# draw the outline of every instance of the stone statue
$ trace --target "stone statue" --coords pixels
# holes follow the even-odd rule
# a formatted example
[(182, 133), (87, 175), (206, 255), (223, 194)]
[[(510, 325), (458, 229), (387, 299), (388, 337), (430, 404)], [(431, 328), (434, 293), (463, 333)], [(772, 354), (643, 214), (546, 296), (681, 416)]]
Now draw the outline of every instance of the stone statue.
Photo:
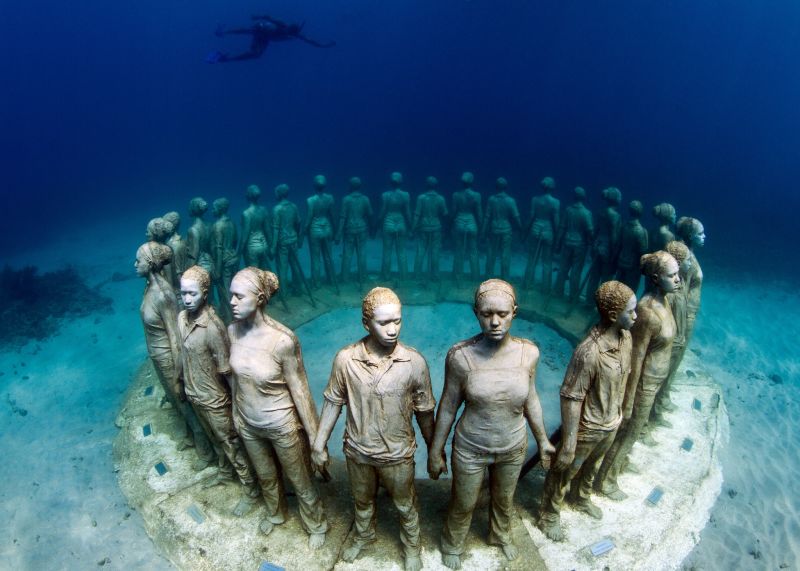
[(565, 209), (564, 215), (561, 219), (555, 242), (555, 250), (560, 252), (561, 257), (559, 270), (555, 286), (555, 290), (558, 295), (564, 295), (564, 285), (567, 278), (569, 278), (569, 298), (573, 303), (577, 301), (580, 294), (580, 285), (587, 249), (592, 240), (594, 231), (592, 213), (585, 207), (584, 202), (586, 196), (585, 190), (579, 186), (574, 189), (574, 202)]
[(673, 341), (668, 374), (666, 379), (657, 393), (650, 419), (650, 425), (654, 426), (671, 427), (671, 423), (665, 418), (666, 413), (676, 410), (677, 408), (670, 400), (671, 385), (678, 367), (683, 358), (687, 344), (686, 334), (688, 321), (688, 293), (687, 280), (692, 267), (692, 262), (690, 252), (687, 246), (679, 241), (671, 241), (666, 246), (666, 251), (675, 258), (679, 265), (680, 284), (674, 291), (666, 294), (666, 298), (668, 302), (676, 324), (676, 333)]
[(211, 283), (210, 275), (197, 265), (186, 270), (181, 278), (181, 295), (185, 309), (178, 316), (178, 329), (181, 339), (183, 374), (186, 396), (211, 441), (218, 458), (217, 476), (203, 486), (207, 488), (233, 480), (234, 471), (245, 488), (245, 494), (234, 509), (234, 515), (242, 516), (254, 506), (259, 495), (259, 490), (249, 464), (246, 452), (233, 423), (230, 389), (231, 384), (230, 349), (225, 325), (207, 301)]
[(617, 278), (635, 292), (638, 291), (641, 278), (639, 263), (641, 256), (650, 251), (648, 234), (640, 221), (643, 209), (642, 203), (636, 199), (629, 203), (629, 219), (622, 228), (620, 253), (617, 265)]
[(278, 279), (273, 273), (249, 266), (238, 272), (231, 283), (231, 304), (234, 320), (228, 329), (231, 346), (233, 413), (234, 423), (255, 469), (266, 505), (267, 515), (260, 525), (261, 532), (268, 535), (275, 526), (286, 521), (287, 507), (283, 485), (283, 477), (290, 482), (296, 494), (301, 522), (309, 536), (309, 547), (316, 549), (323, 545), (328, 527), (321, 499), (312, 478), (309, 455), (310, 441), (317, 433), (318, 420), (314, 402), (309, 389), (299, 342), (291, 330), (265, 314), (265, 306), (278, 289)]
[(392, 189), (383, 193), (379, 220), (382, 226), (383, 245), (381, 279), (387, 280), (390, 276), (393, 249), (395, 251), (400, 278), (405, 279), (407, 275), (407, 261), (405, 248), (407, 232), (411, 222), (410, 203), (409, 193), (401, 189), (403, 178), (401, 173), (393, 172), (390, 177)]
[(687, 275), (686, 281), (687, 293), (687, 323), (686, 344), (691, 339), (700, 305), (703, 279), (703, 272), (694, 251), (704, 246), (706, 237), (703, 224), (695, 218), (687, 217), (682, 217), (678, 221), (677, 227), (678, 237), (689, 247), (691, 260), (691, 268)]
[(307, 215), (302, 233), (308, 237), (310, 254), (311, 280), (313, 287), (319, 287), (320, 271), (320, 257), (323, 261), (327, 282), (335, 284), (335, 278), (331, 250), (331, 243), (333, 239), (334, 217), (334, 197), (325, 190), (327, 183), (326, 177), (322, 175), (315, 175), (314, 180), (315, 194), (307, 199)]
[(562, 437), (554, 460), (545, 480), (539, 519), (537, 525), (549, 539), (562, 542), (565, 536), (560, 524), (560, 510), (568, 488), (570, 492), (568, 500), (572, 507), (596, 519), (602, 519), (602, 512), (590, 499), (592, 484), (605, 454), (614, 441), (618, 428), (622, 421), (622, 402), (631, 365), (631, 335), (629, 331), (636, 319), (636, 297), (629, 287), (617, 280), (601, 284), (594, 296), (600, 319), (574, 351), (561, 388)]
[(292, 289), (300, 291), (302, 271), (299, 264), (298, 251), (302, 246), (303, 238), (299, 213), (295, 204), (288, 199), (289, 188), (288, 184), (281, 184), (275, 187), (275, 195), (278, 202), (273, 208), (272, 223), (271, 257), (275, 258), (278, 275), (285, 285), (289, 282), (289, 269), (291, 269), (292, 277)]
[[(600, 283), (612, 279), (616, 272), (616, 262), (619, 251), (622, 223), (621, 217), (617, 209), (621, 201), (621, 191), (615, 187), (608, 187), (602, 191), (602, 196), (607, 205), (595, 216), (595, 236), (592, 248), (592, 262), (587, 279), (587, 292), (595, 291)], [(591, 295), (587, 295), (587, 300), (591, 300)]]
[(359, 177), (352, 177), (349, 182), (350, 192), (343, 200), (339, 223), (336, 238), (337, 244), (344, 239), (342, 258), (341, 280), (344, 282), (349, 280), (351, 258), (354, 252), (356, 253), (358, 282), (363, 282), (367, 275), (366, 260), (366, 250), (370, 227), (370, 222), (373, 216), (373, 212), (370, 199), (361, 192), (362, 182)]
[(231, 315), (229, 303), (230, 297), (229, 287), (232, 279), (239, 266), (238, 241), (237, 228), (228, 215), (229, 203), (228, 198), (219, 198), (214, 201), (212, 205), (213, 214), (216, 219), (211, 229), (211, 253), (213, 264), (213, 280), (217, 295), (218, 305), (221, 315), (227, 323), (231, 320)]
[(555, 185), (554, 179), (550, 177), (544, 177), (540, 183), (543, 193), (539, 196), (533, 197), (531, 201), (531, 215), (528, 232), (525, 238), (528, 243), (528, 255), (527, 264), (522, 286), (528, 288), (533, 286), (535, 282), (536, 266), (540, 259), (542, 263), (542, 279), (543, 289), (546, 293), (550, 293), (552, 282), (552, 266), (553, 248), (556, 232), (559, 228), (560, 201), (553, 196)]
[(440, 257), (442, 237), (443, 220), (447, 217), (448, 213), (444, 197), (437, 192), (438, 179), (430, 175), (426, 180), (427, 191), (417, 198), (412, 227), (412, 232), (417, 240), (417, 248), (414, 266), (414, 275), (420, 278), (423, 270), (423, 262), (427, 260), (428, 277), (438, 281), (440, 272)]
[(448, 352), (445, 368), (445, 383), (437, 415), (434, 437), (428, 456), (429, 475), (435, 479), (446, 470), (443, 454), (444, 446), (460, 406), (464, 403), (464, 410), (456, 426), (453, 440), (451, 465), (453, 474), (450, 504), (442, 536), (443, 564), (452, 569), (459, 569), (474, 509), (478, 500), (485, 470), (488, 466), (491, 497), (489, 543), (500, 546), (508, 559), (513, 560), (518, 554), (511, 535), (511, 518), (514, 511), (513, 499), (517, 482), (527, 451), (527, 425), (533, 432), (546, 467), (555, 450), (547, 436), (535, 384), (536, 369), (539, 359), (539, 349), (528, 340), (511, 336), (509, 331), (517, 311), (516, 296), (513, 287), (504, 280), (490, 279), (480, 284), (475, 294), (474, 312), (483, 331), (479, 335), (454, 345)]
[(316, 468), (323, 470), (328, 461), (327, 443), (343, 406), (348, 405), (344, 446), (351, 491), (355, 504), (355, 522), (342, 554), (343, 561), (352, 562), (365, 547), (376, 540), (375, 504), (379, 483), (385, 487), (400, 515), (401, 531), (406, 571), (416, 571), (422, 567), (420, 556), (420, 531), (416, 492), (414, 485), (416, 440), (411, 418), (415, 416), (426, 443), (429, 447), (433, 436), (435, 400), (432, 393), (428, 366), (421, 354), (398, 341), (402, 323), (401, 303), (395, 293), (387, 288), (374, 288), (364, 298), (362, 304), (362, 322), (369, 335), (337, 352), (326, 391), (319, 430), (312, 449), (312, 459)]
[(612, 499), (619, 502), (628, 496), (618, 487), (617, 478), (635, 442), (640, 436), (649, 419), (655, 396), (668, 374), (672, 344), (676, 331), (676, 325), (666, 297), (667, 293), (673, 292), (680, 282), (678, 262), (664, 250), (642, 256), (641, 270), (646, 282), (645, 293), (637, 305), (638, 318), (631, 331), (633, 343), (630, 374), (623, 401), (623, 418), (625, 422), (604, 459), (594, 483), (594, 489)]
[(180, 215), (173, 210), (162, 217), (173, 225), (173, 233), (168, 237), (166, 244), (173, 250), (173, 257), (170, 263), (170, 270), (169, 274), (172, 279), (171, 284), (174, 288), (179, 288), (179, 279), (182, 274), (188, 267), (187, 258), (186, 243), (179, 234), (180, 220)]
[[(162, 216), (149, 220), (145, 234), (147, 242), (152, 241), (162, 244), (167, 244), (168, 240), (175, 232), (173, 223)], [(163, 267), (163, 272), (172, 286), (179, 279), (175, 272), (174, 261), (170, 261)], [(174, 260), (174, 251), (173, 253), (173, 260)]]
[(488, 236), (489, 244), (485, 272), (487, 277), (493, 277), (495, 269), (495, 261), (500, 258), (500, 277), (508, 280), (510, 273), (512, 232), (515, 226), (521, 232), (521, 220), (515, 199), (506, 193), (508, 185), (506, 178), (498, 177), (495, 184), (497, 192), (489, 198), (482, 225), (481, 236)]
[(148, 281), (140, 308), (140, 315), (143, 323), (147, 349), (160, 383), (165, 393), (165, 399), (183, 420), (181, 440), (178, 444), (179, 451), (194, 446), (199, 459), (192, 467), (199, 472), (214, 461), (214, 452), (194, 412), (186, 398), (180, 374), (181, 370), (181, 346), (177, 323), (178, 307), (176, 294), (163, 272), (164, 266), (170, 262), (173, 251), (166, 245), (151, 241), (140, 246), (136, 253), (135, 267), (137, 274)]
[(246, 198), (250, 204), (243, 212), (241, 216), (242, 233), (238, 248), (246, 266), (258, 267), (262, 269), (269, 269), (269, 258), (271, 254), (272, 224), (270, 212), (266, 207), (258, 204), (261, 196), (261, 189), (256, 185), (249, 185), (246, 191)]
[(668, 203), (661, 203), (653, 207), (652, 213), (658, 222), (658, 226), (651, 231), (649, 241), (649, 246), (651, 251), (656, 251), (663, 250), (667, 243), (674, 240), (675, 236), (670, 228), (676, 223), (676, 212), (674, 207)]
[(452, 204), (454, 216), (453, 225), (454, 255), (453, 278), (458, 281), (462, 274), (465, 255), (468, 259), (470, 267), (470, 278), (477, 281), (479, 274), (477, 238), (478, 234), (478, 224), (483, 220), (482, 203), (482, 196), (472, 188), (475, 179), (471, 172), (464, 172), (461, 177), (462, 190), (453, 193)]
[(187, 266), (198, 265), (206, 269), (209, 273), (213, 273), (213, 264), (210, 252), (211, 248), (210, 243), (211, 235), (210, 228), (203, 218), (208, 208), (208, 203), (202, 198), (196, 197), (190, 200), (189, 209), (190, 214), (193, 218), (193, 222), (187, 234), (186, 247), (187, 245)]

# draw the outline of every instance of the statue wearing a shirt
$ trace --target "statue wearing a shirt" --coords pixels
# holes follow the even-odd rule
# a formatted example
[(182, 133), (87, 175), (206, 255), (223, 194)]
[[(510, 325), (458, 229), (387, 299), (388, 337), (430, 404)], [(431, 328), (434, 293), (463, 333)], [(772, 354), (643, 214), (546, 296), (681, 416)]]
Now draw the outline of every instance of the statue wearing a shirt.
[(375, 502), (379, 483), (388, 491), (401, 517), (401, 532), (406, 570), (416, 571), (422, 567), (420, 556), (420, 530), (416, 494), (414, 485), (416, 440), (411, 420), (413, 414), (429, 447), (433, 435), (435, 400), (433, 396), (427, 363), (419, 352), (398, 342), (401, 325), (401, 302), (393, 291), (386, 288), (374, 288), (364, 297), (362, 305), (362, 322), (369, 334), (359, 341), (344, 348), (336, 354), (327, 388), (318, 433), (312, 448), (312, 458), (315, 468), (323, 469), (328, 460), (326, 445), (343, 406), (348, 405), (344, 445), (351, 490), (355, 503), (355, 523), (342, 557), (345, 561), (352, 562), (366, 546), (376, 540)]
[(597, 519), (602, 519), (602, 512), (590, 499), (592, 483), (605, 454), (612, 444), (622, 421), (622, 402), (628, 376), (630, 372), (632, 343), (629, 330), (636, 320), (636, 297), (629, 287), (617, 280), (601, 284), (594, 296), (601, 321), (591, 329), (586, 337), (575, 349), (561, 388), (562, 438), (553, 465), (546, 476), (538, 526), (549, 539), (563, 542), (565, 535), (560, 523), (560, 511), (568, 486), (570, 489), (569, 502), (573, 508)]

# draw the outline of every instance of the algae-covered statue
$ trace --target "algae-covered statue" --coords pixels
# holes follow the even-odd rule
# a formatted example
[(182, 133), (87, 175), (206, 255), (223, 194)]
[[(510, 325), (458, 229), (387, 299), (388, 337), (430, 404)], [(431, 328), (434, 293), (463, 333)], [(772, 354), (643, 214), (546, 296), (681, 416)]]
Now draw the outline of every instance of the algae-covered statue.
[(438, 180), (430, 175), (426, 180), (426, 191), (417, 198), (412, 227), (412, 232), (415, 236), (417, 241), (417, 247), (414, 265), (414, 272), (416, 277), (421, 277), (425, 260), (427, 263), (428, 276), (432, 279), (438, 280), (440, 271), (440, 259), (443, 222), (448, 213), (444, 197), (437, 192)]
[(703, 272), (695, 253), (697, 249), (704, 246), (706, 237), (703, 224), (697, 218), (687, 217), (682, 217), (678, 220), (677, 227), (678, 237), (688, 246), (691, 256), (691, 268), (686, 277), (687, 297), (687, 329), (686, 340), (687, 344), (692, 337), (697, 315), (700, 306), (703, 277)]
[(474, 509), (477, 503), (486, 467), (489, 471), (491, 501), (488, 543), (500, 546), (508, 559), (513, 560), (519, 555), (511, 535), (511, 520), (514, 510), (513, 499), (517, 482), (527, 451), (527, 426), (531, 427), (546, 467), (555, 450), (547, 436), (535, 384), (536, 370), (540, 357), (538, 348), (528, 340), (511, 336), (509, 332), (517, 310), (516, 295), (512, 286), (504, 281), (491, 278), (480, 285), (475, 292), (474, 312), (482, 330), (479, 335), (456, 344), (448, 351), (445, 367), (445, 383), (436, 419), (434, 438), (428, 456), (428, 471), (433, 479), (446, 470), (442, 452), (459, 408), (464, 403), (464, 411), (456, 426), (453, 440), (451, 465), (453, 476), (450, 504), (442, 536), (443, 564), (452, 569), (459, 569)]
[(390, 179), (392, 189), (383, 193), (380, 213), (378, 218), (382, 226), (382, 233), (383, 241), (381, 279), (385, 280), (389, 278), (392, 262), (392, 251), (394, 250), (397, 261), (399, 275), (401, 279), (405, 279), (407, 275), (406, 238), (411, 223), (410, 200), (408, 192), (402, 190), (403, 178), (400, 172), (392, 172)]
[(245, 489), (245, 493), (232, 512), (237, 516), (244, 515), (256, 502), (259, 492), (246, 452), (233, 423), (230, 389), (232, 373), (229, 360), (230, 350), (225, 326), (212, 307), (207, 303), (211, 282), (209, 273), (198, 266), (192, 266), (185, 271), (181, 278), (181, 295), (185, 309), (178, 316), (178, 327), (182, 348), (183, 375), (186, 395), (211, 441), (218, 458), (218, 471), (216, 476), (203, 486), (209, 487), (233, 480), (235, 472)]
[(323, 545), (328, 527), (321, 499), (312, 478), (309, 454), (310, 440), (317, 434), (318, 422), (314, 401), (310, 393), (299, 342), (291, 330), (265, 314), (265, 306), (279, 288), (278, 278), (272, 273), (251, 266), (238, 272), (231, 283), (231, 304), (234, 320), (228, 329), (231, 346), (230, 363), (232, 370), (233, 416), (235, 425), (251, 460), (259, 481), (268, 515), (260, 524), (261, 532), (268, 535), (276, 525), (286, 522), (287, 507), (283, 483), (283, 477), (292, 485), (297, 498), (301, 522), (309, 536), (309, 547), (316, 549)]
[(430, 445), (433, 434), (435, 401), (432, 392), (428, 366), (421, 354), (399, 342), (402, 319), (401, 303), (395, 293), (387, 288), (374, 288), (364, 298), (362, 304), (362, 322), (369, 335), (337, 352), (326, 391), (319, 431), (313, 446), (312, 457), (315, 467), (323, 470), (328, 460), (326, 445), (343, 406), (347, 405), (344, 447), (352, 495), (355, 503), (355, 521), (342, 553), (342, 560), (352, 562), (365, 547), (376, 540), (376, 522), (375, 505), (379, 484), (386, 489), (399, 513), (401, 522), (401, 535), (406, 571), (415, 571), (422, 568), (419, 518), (414, 480), (416, 440), (411, 418), (415, 416), (426, 444)]
[(241, 223), (242, 231), (239, 246), (239, 254), (243, 256), (245, 266), (251, 266), (269, 270), (269, 258), (271, 254), (272, 223), (270, 212), (267, 208), (258, 203), (261, 196), (261, 189), (256, 185), (249, 185), (246, 190), (246, 199), (250, 204), (243, 212), (241, 216)]
[(218, 198), (212, 204), (212, 212), (216, 219), (211, 228), (211, 253), (213, 264), (213, 280), (217, 295), (218, 305), (220, 313), (226, 321), (230, 321), (231, 316), (229, 302), (230, 297), (229, 286), (232, 279), (239, 266), (238, 241), (238, 235), (236, 226), (228, 215), (229, 203), (228, 198)]
[(487, 237), (489, 241), (485, 273), (488, 278), (494, 275), (496, 259), (500, 259), (500, 277), (507, 280), (510, 274), (512, 233), (515, 227), (518, 231), (522, 230), (521, 220), (515, 199), (507, 193), (508, 182), (504, 177), (498, 177), (495, 183), (496, 193), (489, 198), (482, 225), (481, 235)]
[(629, 203), (629, 219), (624, 225), (622, 230), (620, 252), (617, 265), (617, 278), (637, 293), (641, 279), (641, 272), (639, 264), (642, 255), (649, 251), (649, 240), (647, 232), (640, 220), (643, 209), (642, 203), (636, 199)]
[(297, 251), (302, 248), (303, 238), (299, 213), (296, 205), (288, 199), (289, 189), (288, 184), (280, 184), (273, 189), (278, 203), (273, 207), (272, 224), (271, 256), (276, 260), (277, 275), (284, 285), (284, 289), (289, 280), (289, 269), (291, 268), (293, 290), (299, 290), (303, 279)]
[(337, 244), (343, 240), (341, 279), (344, 283), (349, 280), (352, 255), (355, 253), (357, 264), (357, 274), (359, 283), (363, 282), (367, 275), (366, 258), (366, 249), (373, 212), (372, 206), (369, 198), (361, 192), (362, 182), (359, 177), (352, 177), (349, 181), (350, 192), (343, 199), (336, 239)]
[(592, 241), (594, 230), (592, 213), (584, 204), (586, 194), (584, 189), (579, 186), (574, 188), (573, 197), (573, 203), (565, 209), (564, 215), (561, 219), (554, 245), (555, 251), (560, 252), (561, 256), (558, 274), (555, 284), (555, 291), (557, 295), (564, 295), (565, 280), (569, 279), (569, 299), (574, 303), (579, 299), (581, 279), (587, 250)]
[(302, 233), (308, 237), (310, 254), (311, 280), (313, 287), (319, 287), (320, 273), (320, 257), (324, 266), (327, 281), (331, 284), (335, 283), (335, 279), (331, 249), (331, 243), (333, 239), (334, 217), (334, 198), (330, 193), (326, 192), (327, 180), (324, 175), (316, 175), (313, 180), (315, 194), (307, 199), (307, 214)]
[(676, 331), (676, 324), (665, 295), (675, 290), (680, 281), (678, 262), (664, 250), (642, 256), (641, 270), (646, 282), (646, 289), (636, 308), (638, 317), (631, 331), (633, 344), (631, 362), (631, 371), (626, 387), (623, 403), (623, 417), (626, 421), (604, 459), (594, 483), (594, 489), (614, 500), (620, 501), (628, 497), (618, 486), (617, 479), (635, 442), (639, 439), (648, 421), (656, 394), (668, 375), (672, 344)]
[(471, 280), (477, 280), (479, 275), (478, 250), (477, 241), (479, 225), (483, 221), (482, 202), (481, 194), (473, 189), (474, 177), (471, 172), (464, 172), (461, 177), (462, 189), (454, 193), (452, 197), (454, 254), (453, 277), (457, 281), (462, 275), (465, 256), (469, 261)]
[(193, 219), (192, 224), (188, 230), (186, 242), (187, 250), (187, 266), (198, 265), (206, 269), (209, 273), (213, 273), (213, 264), (210, 252), (210, 244), (211, 234), (209, 225), (204, 221), (204, 216), (208, 209), (208, 204), (202, 197), (196, 197), (190, 200), (189, 208), (189, 212)]
[(560, 523), (560, 510), (568, 488), (570, 492), (567, 499), (573, 508), (597, 519), (602, 519), (602, 512), (590, 499), (593, 480), (607, 451), (613, 443), (622, 420), (622, 403), (631, 364), (631, 336), (629, 330), (636, 320), (636, 298), (632, 289), (617, 280), (601, 284), (594, 296), (600, 319), (574, 351), (561, 388), (562, 439), (545, 481), (539, 519), (537, 525), (549, 539), (562, 542), (565, 535)]
[(170, 270), (171, 284), (175, 289), (179, 288), (179, 279), (183, 272), (188, 268), (187, 257), (186, 244), (179, 233), (180, 222), (181, 220), (178, 212), (172, 211), (163, 215), (163, 219), (169, 221), (173, 226), (173, 232), (167, 239), (166, 244), (173, 250), (173, 257), (170, 263)]
[[(157, 217), (149, 221), (147, 226), (145, 235), (147, 240), (169, 245), (168, 242), (170, 237), (174, 235), (175, 231), (173, 223), (165, 218), (161, 217)], [(163, 272), (172, 286), (177, 283), (178, 277), (175, 272), (174, 259), (175, 253), (173, 252), (172, 260), (163, 267)]]
[(527, 264), (523, 281), (523, 287), (532, 287), (535, 282), (536, 267), (539, 260), (542, 260), (542, 281), (543, 289), (546, 293), (550, 292), (552, 284), (552, 264), (553, 248), (557, 230), (559, 229), (560, 201), (553, 196), (555, 188), (555, 180), (551, 177), (544, 177), (540, 183), (542, 194), (531, 199), (531, 210), (528, 234), (526, 238), (528, 242), (528, 255)]
[[(616, 272), (616, 263), (619, 251), (622, 223), (622, 218), (617, 210), (622, 198), (620, 190), (615, 187), (608, 187), (601, 192), (606, 205), (595, 217), (595, 236), (592, 248), (592, 262), (587, 279), (587, 292), (595, 291), (600, 283), (612, 279)], [(591, 295), (587, 293), (587, 301), (591, 299)]]
[(663, 250), (668, 242), (675, 240), (675, 236), (672, 230), (672, 226), (676, 221), (676, 211), (673, 205), (666, 203), (660, 203), (653, 207), (652, 212), (658, 223), (658, 225), (650, 231), (649, 244), (650, 251), (656, 251)]
[(186, 398), (180, 374), (181, 370), (181, 346), (177, 323), (178, 307), (176, 294), (163, 272), (164, 267), (172, 259), (172, 250), (166, 245), (151, 241), (144, 244), (137, 250), (135, 265), (137, 275), (146, 279), (147, 283), (140, 309), (140, 314), (144, 327), (146, 345), (158, 379), (165, 393), (165, 399), (183, 420), (181, 440), (178, 444), (179, 451), (195, 445), (198, 459), (193, 468), (199, 471), (208, 466), (213, 460), (213, 450), (194, 412)]

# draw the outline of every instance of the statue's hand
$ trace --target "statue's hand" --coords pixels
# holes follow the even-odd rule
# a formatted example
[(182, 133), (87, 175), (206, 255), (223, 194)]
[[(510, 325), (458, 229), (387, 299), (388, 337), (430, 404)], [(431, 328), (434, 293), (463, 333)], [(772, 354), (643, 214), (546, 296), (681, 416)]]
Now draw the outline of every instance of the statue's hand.
[(446, 461), (446, 455), (444, 451), (438, 456), (429, 454), (428, 461), (428, 471), (429, 477), (433, 480), (438, 480), (441, 474), (448, 474), (448, 471)]
[(327, 448), (320, 450), (312, 450), (311, 455), (311, 460), (313, 469), (321, 474), (327, 472), (327, 467), (329, 463), (329, 457), (328, 453)]
[(549, 440), (545, 440), (544, 442), (539, 445), (540, 450), (541, 464), (544, 469), (549, 470), (551, 466), (552, 460), (555, 455), (556, 450)]
[(573, 463), (575, 456), (575, 449), (569, 449), (566, 447), (562, 447), (556, 455), (555, 462), (552, 467), (555, 471), (565, 471)]

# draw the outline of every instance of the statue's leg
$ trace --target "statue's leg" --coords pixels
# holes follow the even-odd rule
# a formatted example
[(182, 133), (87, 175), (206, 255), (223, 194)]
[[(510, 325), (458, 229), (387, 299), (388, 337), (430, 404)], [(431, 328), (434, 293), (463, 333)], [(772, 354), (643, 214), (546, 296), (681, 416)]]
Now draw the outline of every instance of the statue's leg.
[(421, 277), (422, 267), (425, 254), (426, 244), (426, 233), (418, 231), (416, 238), (416, 252), (414, 260), (414, 276), (418, 279)]
[(463, 270), (466, 241), (466, 234), (457, 228), (454, 232), (454, 246), (453, 269), (452, 271), (453, 279), (458, 280)]
[(548, 239), (544, 238), (541, 247), (542, 269), (543, 288), (545, 293), (549, 294), (552, 286), (552, 279), (553, 253), (552, 251), (553, 247), (552, 238)]
[(420, 555), (420, 532), (419, 519), (414, 481), (415, 471), (413, 458), (409, 460), (384, 467), (379, 469), (381, 482), (389, 494), (400, 516), (401, 530), (401, 540), (405, 557)]
[(514, 495), (521, 468), (525, 460), (527, 445), (507, 453), (498, 455), (494, 464), (489, 466), (489, 484), (491, 500), (489, 510), (489, 532), (488, 543), (492, 545), (508, 546), (513, 544), (511, 529), (511, 521), (515, 511), (514, 504)]
[(276, 463), (276, 454), (266, 431), (249, 425), (241, 420), (237, 420), (236, 427), (257, 476), (266, 508), (266, 518), (261, 524), (261, 529), (264, 533), (268, 533), (272, 530), (272, 526), (285, 522), (287, 514), (287, 506), (280, 469)]
[(452, 474), (451, 495), (450, 502), (441, 540), (441, 550), (444, 555), (454, 555), (459, 556), (464, 552), (466, 540), (475, 506), (479, 497), (488, 456), (467, 452), (461, 453), (454, 449), (451, 460)]
[(511, 240), (512, 236), (510, 232), (499, 236), (501, 276), (504, 280), (508, 280), (510, 276), (511, 252)]
[(491, 234), (488, 241), (487, 258), (486, 256), (484, 277), (487, 279), (493, 277), (495, 264), (497, 244), (496, 237), (494, 234)]
[(309, 243), (311, 278), (312, 287), (318, 288), (320, 284), (320, 268), (321, 246), (321, 240), (318, 236), (311, 235), (309, 238)]
[(348, 540), (349, 546), (344, 549), (343, 556), (344, 561), (352, 561), (365, 546), (376, 541), (376, 528), (375, 505), (378, 483), (378, 470), (374, 466), (359, 463), (347, 457), (346, 462), (352, 497), (354, 501), (354, 521), (351, 536)]
[(429, 248), (430, 270), (431, 277), (437, 281), (440, 277), (440, 260), (442, 236), (441, 230), (436, 230), (429, 234), (430, 245)]
[(564, 295), (564, 288), (567, 276), (569, 275), (570, 267), (572, 261), (571, 256), (573, 252), (573, 248), (568, 245), (562, 246), (559, 264), (558, 274), (556, 278), (554, 288), (557, 295), (562, 296)]
[(326, 236), (321, 242), (322, 255), (327, 282), (331, 285), (335, 283), (336, 279), (334, 274), (334, 270), (332, 256), (331, 238)]
[(357, 252), (357, 269), (359, 277), (359, 282), (363, 283), (367, 276), (366, 252), (368, 236), (368, 232), (365, 230), (358, 233), (355, 238), (355, 245)]
[(528, 248), (526, 268), (523, 280), (523, 288), (532, 288), (535, 282), (535, 264), (537, 263), (536, 256), (536, 251), (537, 253), (539, 239), (532, 236), (531, 237), (528, 243)]
[(406, 247), (406, 230), (401, 230), (396, 236), (395, 245), (400, 277), (404, 281), (407, 277), (408, 269)]
[(585, 246), (573, 246), (571, 256), (571, 267), (569, 271), (569, 298), (574, 303), (579, 299), (580, 293), (580, 285), (582, 281), (585, 258)]
[(572, 466), (573, 474), (569, 500), (576, 508), (593, 517), (598, 518), (603, 517), (600, 509), (591, 502), (592, 485), (600, 467), (601, 462), (616, 438), (616, 430), (607, 431), (579, 429), (575, 460)]
[(388, 280), (391, 270), (391, 262), (392, 248), (394, 241), (394, 234), (389, 232), (384, 229), (382, 236), (383, 247), (382, 254), (382, 261), (381, 278), (384, 280)]
[(477, 229), (471, 229), (467, 231), (466, 238), (466, 247), (470, 262), (471, 279), (476, 282), (479, 278), (480, 273), (479, 266), (479, 257), (477, 241)]
[(347, 282), (350, 278), (350, 272), (351, 258), (355, 243), (354, 238), (352, 234), (345, 234), (343, 244), (342, 252), (341, 275), (341, 282)]

